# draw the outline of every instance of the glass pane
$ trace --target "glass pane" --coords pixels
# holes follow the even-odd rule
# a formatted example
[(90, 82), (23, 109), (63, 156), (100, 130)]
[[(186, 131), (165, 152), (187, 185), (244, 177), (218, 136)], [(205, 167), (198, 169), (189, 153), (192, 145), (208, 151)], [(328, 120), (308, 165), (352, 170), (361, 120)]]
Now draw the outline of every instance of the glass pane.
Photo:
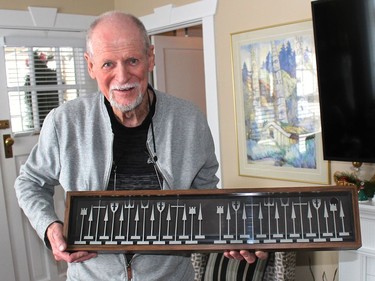
[(32, 130), (39, 131), (46, 116), (52, 109), (67, 101), (77, 98), (80, 94), (85, 94), (88, 89), (90, 93), (96, 90), (95, 84), (88, 78), (84, 57), (84, 52), (83, 48), (64, 47), (35, 47), (31, 48), (23, 47), (5, 47), (7, 83), (11, 112), (12, 128), (14, 132), (20, 132)]
[(32, 112), (30, 110), (27, 105), (27, 98), (25, 94), (22, 95), (18, 92), (9, 92), (10, 111), (11, 115), (12, 128), (13, 132), (20, 132), (33, 130)]

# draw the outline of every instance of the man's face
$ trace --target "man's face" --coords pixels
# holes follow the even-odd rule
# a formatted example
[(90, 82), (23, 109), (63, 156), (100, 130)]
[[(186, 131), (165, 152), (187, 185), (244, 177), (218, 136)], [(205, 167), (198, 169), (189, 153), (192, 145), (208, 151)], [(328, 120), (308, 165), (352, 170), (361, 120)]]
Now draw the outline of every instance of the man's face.
[(148, 73), (153, 70), (154, 60), (153, 45), (146, 51), (140, 34), (135, 28), (129, 27), (116, 28), (116, 25), (109, 28), (104, 24), (96, 27), (95, 32), (92, 37), (92, 56), (85, 55), (88, 66), (89, 73), (92, 78), (97, 80), (98, 86), (101, 91), (111, 103), (113, 107), (118, 109), (123, 112), (129, 111), (135, 109), (142, 101), (147, 89), (148, 81)]

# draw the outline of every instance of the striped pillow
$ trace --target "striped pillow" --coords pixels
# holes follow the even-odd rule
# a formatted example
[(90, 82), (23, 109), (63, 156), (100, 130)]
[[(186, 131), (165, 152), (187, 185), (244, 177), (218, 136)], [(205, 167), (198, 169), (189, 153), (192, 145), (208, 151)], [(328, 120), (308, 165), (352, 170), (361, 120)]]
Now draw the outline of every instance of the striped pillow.
[(267, 263), (267, 259), (265, 260), (257, 259), (257, 261), (251, 264), (249, 264), (243, 260), (242, 261), (231, 259), (226, 258), (222, 253), (211, 253), (208, 259), (204, 276), (204, 281), (246, 281), (261, 281), (263, 278)]

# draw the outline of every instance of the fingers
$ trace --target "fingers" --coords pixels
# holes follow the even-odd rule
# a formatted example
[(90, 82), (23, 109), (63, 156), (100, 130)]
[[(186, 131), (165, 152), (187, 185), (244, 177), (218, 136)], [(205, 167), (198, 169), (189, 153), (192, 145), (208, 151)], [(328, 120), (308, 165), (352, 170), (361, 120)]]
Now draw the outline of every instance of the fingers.
[(49, 240), (51, 246), (52, 252), (56, 261), (65, 261), (70, 263), (75, 262), (82, 262), (97, 256), (98, 254), (84, 251), (80, 251), (71, 253), (66, 251), (67, 245), (65, 240), (63, 236), (63, 226), (59, 223), (52, 223), (47, 230), (47, 236)]
[(268, 252), (258, 251), (256, 251), (255, 254), (258, 258), (264, 260), (268, 258)]
[(250, 264), (255, 262), (257, 258), (261, 259), (265, 259), (268, 258), (268, 253), (266, 252), (260, 251), (256, 251), (255, 253), (247, 251), (248, 250), (243, 250), (239, 251), (226, 251), (224, 252), (224, 256), (226, 256), (228, 258), (239, 260), (246, 260), (246, 262)]
[(97, 256), (97, 254), (95, 253), (83, 251), (79, 251), (71, 253), (67, 252), (62, 252), (54, 253), (54, 256), (57, 261), (65, 261), (69, 263), (78, 262), (82, 262), (88, 260)]
[(65, 240), (63, 236), (63, 227), (60, 223), (56, 222), (54, 222), (48, 227), (47, 232), (47, 236), (51, 246), (53, 252), (57, 251), (64, 252), (67, 246)]
[(77, 251), (79, 252), (68, 253), (69, 257), (67, 257), (67, 260), (64, 260), (71, 263), (74, 262), (82, 262), (88, 260), (97, 256), (97, 254), (95, 253), (83, 251)]

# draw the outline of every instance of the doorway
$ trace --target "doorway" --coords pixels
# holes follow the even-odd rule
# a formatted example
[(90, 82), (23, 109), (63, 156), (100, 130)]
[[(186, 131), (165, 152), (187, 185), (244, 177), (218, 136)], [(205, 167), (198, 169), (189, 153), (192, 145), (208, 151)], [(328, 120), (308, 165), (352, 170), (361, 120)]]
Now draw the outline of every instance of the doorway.
[(152, 76), (152, 83), (155, 88), (161, 91), (181, 98), (190, 101), (200, 108), (202, 112), (206, 113), (206, 99), (205, 86), (204, 63), (203, 41), (202, 34), (202, 26), (198, 25), (172, 31), (166, 32), (151, 36), (151, 41), (155, 48), (155, 67)]

